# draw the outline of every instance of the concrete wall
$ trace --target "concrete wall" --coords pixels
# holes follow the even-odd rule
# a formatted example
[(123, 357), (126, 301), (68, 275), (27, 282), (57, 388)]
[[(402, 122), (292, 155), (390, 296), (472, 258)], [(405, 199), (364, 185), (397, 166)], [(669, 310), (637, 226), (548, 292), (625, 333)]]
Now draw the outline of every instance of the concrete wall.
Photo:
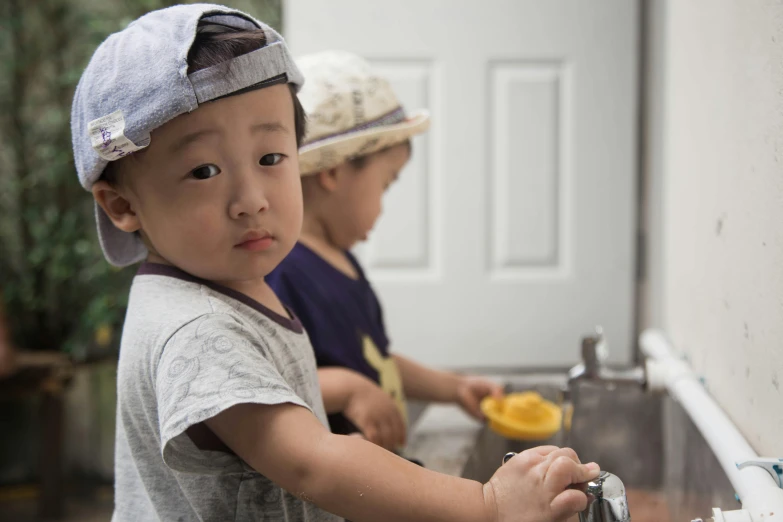
[(783, 2), (765, 0), (650, 0), (648, 4), (649, 40), (647, 71), (645, 158), (648, 278), (644, 289), (643, 326), (661, 326), (705, 378), (709, 390), (761, 455), (783, 457)]

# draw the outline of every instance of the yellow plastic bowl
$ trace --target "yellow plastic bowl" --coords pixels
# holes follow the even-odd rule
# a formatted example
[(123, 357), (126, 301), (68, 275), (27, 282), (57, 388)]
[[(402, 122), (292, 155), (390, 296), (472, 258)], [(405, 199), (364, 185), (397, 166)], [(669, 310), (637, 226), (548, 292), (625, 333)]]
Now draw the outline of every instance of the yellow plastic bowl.
[(561, 408), (551, 402), (545, 400), (536, 392), (511, 393), (500, 400), (490, 397), (485, 398), (481, 404), (482, 413), (488, 418), (490, 429), (507, 438), (526, 441), (540, 441), (548, 439), (559, 431), (562, 423), (563, 416)]

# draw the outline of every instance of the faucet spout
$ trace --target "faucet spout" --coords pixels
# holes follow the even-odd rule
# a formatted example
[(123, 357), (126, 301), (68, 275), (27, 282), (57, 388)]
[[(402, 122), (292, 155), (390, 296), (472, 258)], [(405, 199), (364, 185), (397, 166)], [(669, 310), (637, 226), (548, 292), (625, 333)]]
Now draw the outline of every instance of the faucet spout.
[(608, 357), (608, 353), (602, 327), (597, 326), (593, 335), (582, 338), (582, 362), (571, 368), (567, 375), (567, 381), (560, 391), (560, 403), (563, 413), (563, 421), (560, 432), (560, 443), (565, 446), (570, 440), (571, 422), (574, 415), (576, 406), (579, 401), (579, 388), (577, 384), (581, 382), (590, 383), (610, 389), (620, 386), (647, 388), (647, 370), (642, 366), (624, 369), (614, 369), (606, 367), (604, 362)]
[(608, 356), (608, 352), (602, 328), (598, 326), (595, 334), (582, 338), (582, 362), (573, 367), (568, 373), (568, 388), (572, 391), (576, 382), (584, 381), (607, 386), (627, 385), (646, 386), (646, 370), (640, 366), (627, 369), (617, 370), (606, 367), (604, 363)]
[(616, 476), (603, 470), (598, 478), (587, 484), (588, 508), (579, 515), (580, 522), (630, 522), (631, 520), (625, 488), (621, 480)]

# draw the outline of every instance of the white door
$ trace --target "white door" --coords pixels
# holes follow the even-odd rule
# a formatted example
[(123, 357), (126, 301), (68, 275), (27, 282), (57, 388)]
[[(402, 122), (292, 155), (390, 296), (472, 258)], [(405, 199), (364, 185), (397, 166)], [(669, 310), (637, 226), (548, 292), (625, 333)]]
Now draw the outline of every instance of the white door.
[(629, 362), (632, 352), (634, 290), (638, 13), (636, 0), (390, 0), (289, 0), (284, 3), (284, 33), (296, 56), (326, 49), (343, 49), (363, 55), (388, 74), (407, 108), (429, 107), (434, 121), (429, 133), (413, 142), (413, 159), (386, 197), (384, 213), (368, 244), (358, 250), (382, 301), (393, 349), (429, 364), (457, 368), (560, 367), (576, 362), (580, 336), (597, 324), (604, 325), (615, 362)]

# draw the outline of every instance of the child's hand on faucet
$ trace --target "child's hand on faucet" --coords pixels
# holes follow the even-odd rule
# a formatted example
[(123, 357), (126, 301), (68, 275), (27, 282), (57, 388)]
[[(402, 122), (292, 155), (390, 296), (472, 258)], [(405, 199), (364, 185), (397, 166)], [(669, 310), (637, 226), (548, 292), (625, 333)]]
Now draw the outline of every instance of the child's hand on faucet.
[(565, 522), (587, 507), (588, 497), (579, 485), (596, 478), (600, 472), (599, 466), (594, 463), (583, 465), (574, 451), (569, 448), (558, 448), (554, 446), (542, 446), (522, 452), (507, 461), (484, 486), (485, 503), (489, 506), (492, 522), (522, 521), (527, 522)]

